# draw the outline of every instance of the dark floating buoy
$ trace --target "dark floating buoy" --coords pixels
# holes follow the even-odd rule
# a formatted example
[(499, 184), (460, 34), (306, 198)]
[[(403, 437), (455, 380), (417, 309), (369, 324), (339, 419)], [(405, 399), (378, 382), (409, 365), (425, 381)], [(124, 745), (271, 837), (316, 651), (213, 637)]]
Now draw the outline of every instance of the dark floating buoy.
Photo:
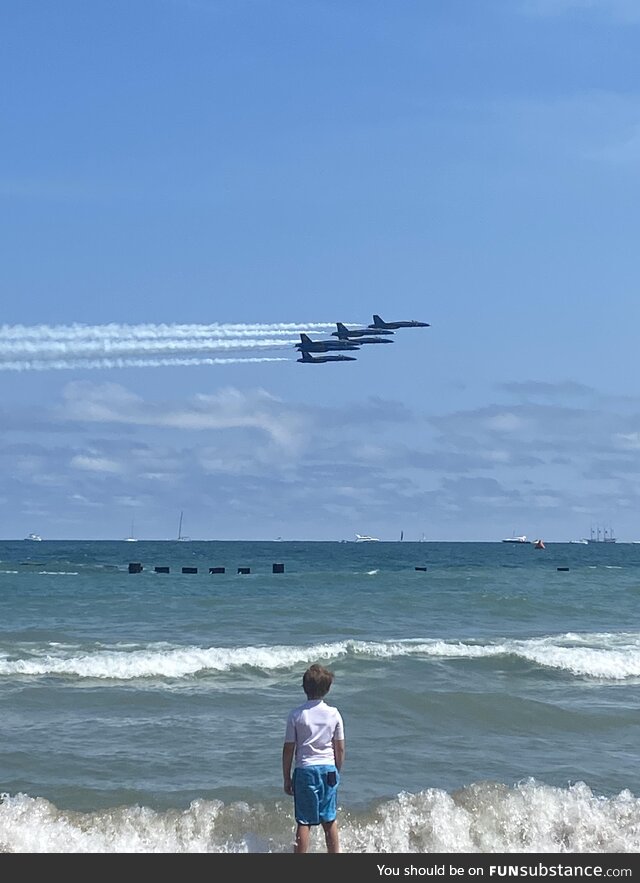
[(142, 563), (137, 562), (133, 562), (128, 564), (128, 573), (139, 573), (143, 571), (143, 567)]
[(272, 573), (284, 573), (284, 564), (282, 563), (273, 563), (272, 566)]
[(182, 567), (182, 573), (185, 574), (197, 574), (198, 572), (198, 568), (196, 567)]
[(569, 571), (570, 568), (568, 567), (557, 567), (557, 571)]
[(239, 574), (250, 574), (250, 568), (248, 567), (238, 567), (237, 572)]
[(415, 571), (420, 571), (425, 572), (427, 571), (427, 567), (425, 566), (416, 566), (415, 569)]
[(167, 566), (157, 566), (154, 568), (154, 572), (159, 573), (169, 573), (171, 569)]
[(225, 567), (210, 567), (209, 569), (209, 573), (212, 574), (216, 574), (225, 573)]

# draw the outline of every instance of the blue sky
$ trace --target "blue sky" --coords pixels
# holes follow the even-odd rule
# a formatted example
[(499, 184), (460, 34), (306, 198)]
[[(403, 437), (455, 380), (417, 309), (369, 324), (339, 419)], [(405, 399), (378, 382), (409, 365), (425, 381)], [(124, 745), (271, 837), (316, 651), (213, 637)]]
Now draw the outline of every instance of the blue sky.
[[(127, 535), (133, 519), (139, 538), (175, 538), (181, 510), (184, 533), (203, 539), (351, 539), (360, 532), (386, 539), (495, 540), (517, 533), (556, 542), (578, 539), (598, 524), (613, 529), (619, 540), (640, 540), (640, 397), (637, 368), (640, 182), (640, 10), (632, 0), (388, 0), (58, 0), (10, 0), (2, 5), (0, 217), (2, 324), (0, 328), (0, 536), (117, 539)], [(421, 319), (431, 327), (396, 331), (393, 346), (361, 348), (354, 363), (299, 366), (292, 343), (301, 327), (320, 339), (339, 321), (366, 326), (375, 312), (387, 319)]]

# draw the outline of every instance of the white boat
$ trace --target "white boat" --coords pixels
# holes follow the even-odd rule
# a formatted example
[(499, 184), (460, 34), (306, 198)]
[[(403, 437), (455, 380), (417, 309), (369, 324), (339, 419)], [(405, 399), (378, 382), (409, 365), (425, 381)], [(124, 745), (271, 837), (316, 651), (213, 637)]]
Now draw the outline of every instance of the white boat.
[(514, 535), (514, 536), (507, 538), (502, 539), (502, 542), (507, 543), (531, 543), (531, 541), (527, 539), (526, 535), (522, 535), (518, 536)]
[(134, 535), (134, 521), (132, 518), (131, 526), (131, 530), (129, 536), (125, 538), (126, 543), (127, 542), (137, 542), (137, 538)]
[(379, 538), (367, 535), (356, 534), (356, 542), (379, 542)]
[(42, 537), (34, 533), (30, 533), (27, 537), (23, 538), (28, 541), (42, 541)]

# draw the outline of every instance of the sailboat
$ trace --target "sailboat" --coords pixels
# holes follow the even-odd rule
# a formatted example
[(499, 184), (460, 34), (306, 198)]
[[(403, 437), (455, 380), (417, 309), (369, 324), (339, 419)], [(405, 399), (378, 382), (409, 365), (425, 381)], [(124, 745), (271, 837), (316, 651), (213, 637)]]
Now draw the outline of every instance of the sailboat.
[(181, 542), (190, 541), (190, 537), (182, 535), (183, 510), (180, 513), (178, 532), (177, 540)]
[(126, 543), (127, 542), (137, 542), (137, 538), (134, 535), (134, 519), (132, 518), (131, 524), (131, 528), (129, 536), (125, 538)]
[(596, 532), (591, 526), (590, 535), (586, 542), (590, 544), (601, 543), (615, 543), (616, 541), (612, 528), (608, 531), (605, 527), (602, 531), (599, 525), (596, 526)]

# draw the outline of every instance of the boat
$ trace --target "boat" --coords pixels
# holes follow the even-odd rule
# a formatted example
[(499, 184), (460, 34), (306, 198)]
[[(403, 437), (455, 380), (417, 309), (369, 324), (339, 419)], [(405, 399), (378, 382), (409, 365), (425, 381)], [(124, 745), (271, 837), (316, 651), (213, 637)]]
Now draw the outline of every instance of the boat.
[(569, 543), (572, 544), (581, 544), (585, 545), (588, 544), (588, 540), (583, 538), (583, 539), (574, 540), (570, 540)]
[(544, 542), (540, 539), (539, 539), (535, 541), (534, 546), (535, 549), (545, 549), (545, 547)]
[(356, 534), (356, 542), (379, 542), (379, 538), (367, 535)]
[(182, 529), (183, 513), (181, 510), (180, 515), (177, 540), (183, 542), (190, 541), (190, 537), (182, 535)]
[(23, 538), (27, 541), (42, 541), (42, 537), (41, 536), (34, 533), (30, 533), (27, 537)]
[(126, 543), (127, 542), (137, 542), (137, 538), (134, 535), (134, 521), (132, 518), (131, 526), (131, 530), (129, 536), (125, 538)]
[(514, 536), (507, 538), (502, 539), (502, 543), (510, 543), (529, 544), (532, 542), (527, 539), (526, 535), (522, 535), (518, 536), (514, 535)]
[(591, 544), (602, 543), (615, 543), (616, 539), (612, 529), (607, 530), (605, 527), (602, 531), (599, 524), (594, 532), (593, 526), (590, 531), (590, 536), (587, 540), (587, 543)]

